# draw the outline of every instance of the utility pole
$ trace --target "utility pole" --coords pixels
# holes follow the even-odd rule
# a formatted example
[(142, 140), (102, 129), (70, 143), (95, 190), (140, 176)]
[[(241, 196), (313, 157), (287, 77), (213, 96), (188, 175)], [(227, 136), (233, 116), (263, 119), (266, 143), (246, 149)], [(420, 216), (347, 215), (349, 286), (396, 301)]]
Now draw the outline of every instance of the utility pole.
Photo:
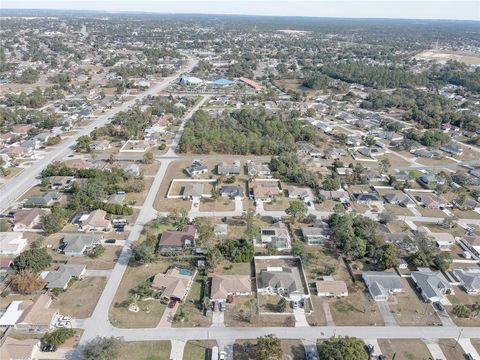
[(462, 327), (459, 331), (459, 334), (456, 340), (456, 344), (455, 344), (454, 348), (456, 348), (459, 342), (459, 340), (463, 331), (463, 329)]

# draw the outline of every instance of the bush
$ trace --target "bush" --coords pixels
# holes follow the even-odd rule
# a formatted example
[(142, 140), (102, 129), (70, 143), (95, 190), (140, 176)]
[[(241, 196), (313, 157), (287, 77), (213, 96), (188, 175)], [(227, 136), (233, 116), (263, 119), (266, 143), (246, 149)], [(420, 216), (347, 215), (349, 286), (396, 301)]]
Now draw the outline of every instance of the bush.
[(93, 258), (97, 258), (104, 254), (106, 249), (105, 248), (103, 245), (98, 245), (88, 253), (89, 257)]
[(18, 293), (23, 294), (31, 294), (42, 289), (46, 285), (37, 273), (26, 272), (28, 273), (16, 274), (12, 279), (10, 285), (11, 289)]
[(471, 312), (470, 308), (465, 305), (461, 304), (454, 306), (452, 311), (457, 317), (464, 318), (469, 318), (471, 314)]
[(19, 272), (28, 271), (37, 272), (41, 271), (50, 265), (52, 259), (51, 257), (44, 248), (35, 248), (24, 251), (15, 259), (13, 267)]
[(113, 337), (96, 337), (87, 343), (84, 348), (83, 356), (82, 360), (111, 360), (115, 359), (118, 355), (120, 346), (120, 339)]
[(48, 345), (58, 346), (63, 344), (70, 338), (75, 335), (75, 330), (66, 328), (59, 328), (55, 330), (44, 335), (41, 340), (43, 344)]

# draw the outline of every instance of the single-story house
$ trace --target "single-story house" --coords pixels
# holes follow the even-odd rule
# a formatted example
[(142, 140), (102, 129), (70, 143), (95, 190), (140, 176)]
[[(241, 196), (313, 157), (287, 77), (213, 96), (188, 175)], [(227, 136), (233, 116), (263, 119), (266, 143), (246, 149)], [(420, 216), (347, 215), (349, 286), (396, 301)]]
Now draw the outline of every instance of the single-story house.
[(123, 193), (116, 193), (111, 195), (110, 195), (107, 201), (107, 203), (119, 205), (122, 205), (125, 198), (125, 194)]
[(220, 175), (239, 175), (241, 174), (241, 170), (240, 161), (236, 161), (232, 164), (228, 164), (224, 162), (221, 163), (217, 165), (217, 174)]
[(344, 191), (332, 191), (320, 190), (319, 192), (319, 196), (325, 200), (339, 201), (340, 202), (345, 203), (349, 201), (349, 197), (348, 192)]
[(53, 271), (47, 271), (42, 273), (41, 276), (45, 282), (47, 289), (61, 289), (65, 290), (68, 286), (71, 279), (73, 278), (80, 279), (85, 273), (86, 269), (86, 265), (82, 264), (67, 264), (65, 265), (61, 265), (57, 270)]
[(395, 273), (391, 272), (381, 272), (371, 271), (362, 273), (362, 278), (372, 297), (376, 301), (387, 301), (389, 296), (403, 291), (403, 286), (401, 282), (401, 278)]
[(222, 300), (226, 300), (229, 295), (241, 296), (250, 295), (252, 294), (252, 286), (251, 279), (249, 275), (215, 275), (212, 277), (211, 288), (211, 294), (210, 298), (215, 301)]
[(347, 167), (339, 167), (335, 169), (335, 170), (337, 174), (343, 176), (350, 175), (354, 172), (353, 171), (351, 168)]
[(249, 184), (251, 195), (253, 199), (267, 202), (278, 199), (280, 196), (280, 189), (277, 182), (273, 182), (261, 181), (252, 180)]
[(48, 178), (49, 184), (50, 184), (50, 188), (54, 190), (62, 189), (66, 189), (66, 190), (70, 189), (75, 179), (73, 176), (53, 176)]
[(192, 270), (182, 269), (176, 267), (172, 267), (164, 274), (160, 273), (155, 276), (152, 283), (152, 287), (160, 291), (160, 295), (162, 299), (169, 300), (174, 299), (182, 302), (190, 290), (195, 274)]
[(372, 205), (383, 205), (383, 201), (380, 195), (374, 192), (371, 192), (367, 193), (354, 193), (353, 196), (357, 202), (361, 204)]
[(197, 237), (197, 228), (193, 225), (188, 225), (181, 231), (166, 231), (162, 233), (159, 243), (159, 250), (161, 253), (172, 252), (183, 252), (187, 248), (195, 246), (195, 241)]
[(307, 187), (287, 186), (285, 188), (286, 192), (287, 191), (289, 199), (290, 198), (302, 200), (306, 202), (310, 202), (314, 200), (314, 195), (311, 189)]
[(455, 155), (462, 155), (463, 153), (463, 148), (460, 146), (456, 144), (446, 144), (442, 146), (439, 149), (450, 154)]
[(13, 231), (21, 231), (32, 230), (40, 224), (42, 218), (50, 213), (50, 209), (30, 208), (23, 209), (19, 209), (15, 212), (14, 217), (14, 226)]
[(50, 308), (52, 299), (49, 295), (41, 294), (34, 297), (33, 300), (25, 300), (21, 306), (24, 310), (22, 314), (14, 326), (16, 330), (22, 331), (45, 332), (50, 330), (53, 326), (59, 310)]
[(279, 221), (270, 226), (261, 227), (260, 231), (261, 235), (260, 240), (261, 240), (261, 244), (267, 246), (271, 244), (279, 250), (288, 249), (291, 247), (291, 243), (288, 228), (283, 222)]
[(183, 199), (188, 199), (201, 198), (203, 194), (203, 190), (204, 186), (203, 183), (198, 182), (196, 183), (189, 183), (184, 186), (182, 190), (182, 195)]
[(298, 151), (302, 154), (307, 155), (313, 158), (318, 158), (322, 156), (322, 151), (312, 145), (307, 143), (299, 143), (298, 146)]
[(310, 245), (319, 245), (323, 243), (330, 238), (331, 232), (328, 224), (322, 221), (318, 221), (313, 227), (303, 227), (301, 230), (303, 239)]
[(402, 171), (395, 173), (393, 176), (396, 182), (400, 182), (403, 183), (407, 182), (411, 179), (410, 175), (406, 172), (405, 171)]
[(338, 281), (327, 279), (320, 281), (316, 281), (317, 296), (330, 297), (344, 297), (348, 296), (348, 291), (346, 283), (343, 281)]
[(223, 223), (219, 224), (215, 224), (214, 227), (214, 234), (218, 236), (226, 236), (228, 233), (228, 225)]
[(464, 268), (460, 269), (454, 269), (453, 274), (460, 280), (461, 286), (468, 294), (473, 295), (480, 295), (480, 269), (476, 268)]
[(30, 360), (37, 359), (40, 351), (40, 347), (41, 343), (39, 339), (28, 339), (20, 340), (7, 336), (6, 336), (0, 340), (0, 359), (5, 360)]
[(105, 140), (100, 140), (92, 142), (91, 146), (92, 148), (93, 149), (97, 151), (102, 151), (110, 149), (112, 146), (110, 142), (110, 141), (103, 139)]
[(453, 206), (449, 202), (442, 198), (434, 194), (428, 193), (423, 193), (421, 194), (417, 194), (414, 196), (418, 203), (424, 207), (430, 209), (436, 209), (452, 207)]
[(93, 248), (101, 243), (102, 237), (96, 234), (90, 234), (72, 233), (70, 234), (65, 234), (62, 241), (64, 254), (68, 256), (83, 256), (87, 252), (93, 249)]
[(81, 230), (86, 232), (90, 231), (97, 232), (103, 231), (104, 232), (109, 232), (112, 228), (111, 221), (105, 218), (107, 214), (105, 210), (97, 209), (88, 214), (82, 216), (79, 221)]
[(0, 232), (0, 255), (18, 255), (24, 250), (27, 245), (28, 241), (23, 237), (23, 233), (19, 232)]
[(437, 301), (445, 303), (446, 297), (445, 299), (446, 294), (453, 293), (453, 289), (449, 282), (442, 273), (437, 271), (435, 272), (427, 268), (419, 268), (419, 270), (411, 273), (411, 277), (414, 282), (419, 290), (423, 299), (426, 301), (437, 302)]
[(396, 192), (398, 193), (388, 193), (384, 195), (385, 201), (391, 204), (398, 205), (405, 207), (410, 208), (412, 208), (416, 206), (416, 205), (415, 201), (406, 194), (404, 193), (400, 193)]
[(231, 199), (238, 198), (243, 198), (244, 196), (244, 191), (242, 187), (235, 185), (224, 185), (220, 190), (220, 195), (224, 197), (233, 198)]
[(418, 180), (420, 184), (428, 188), (434, 187), (445, 184), (446, 180), (442, 177), (435, 174), (424, 174), (419, 177)]
[(25, 205), (28, 206), (48, 206), (52, 204), (53, 202), (57, 201), (61, 198), (61, 194), (57, 192), (47, 192), (42, 195), (38, 196), (32, 197), (26, 200)]
[(194, 160), (191, 165), (185, 168), (186, 173), (191, 176), (193, 177), (208, 172), (208, 166), (204, 163), (198, 160)]
[(133, 163), (128, 165), (124, 168), (125, 173), (130, 174), (130, 175), (135, 177), (139, 177), (141, 173), (140, 168), (138, 164)]
[(263, 163), (259, 164), (253, 161), (248, 161), (247, 164), (247, 171), (249, 176), (265, 176), (267, 177), (271, 175), (271, 171), (269, 166), (267, 163)]
[(309, 297), (305, 294), (301, 276), (296, 269), (288, 267), (268, 267), (260, 271), (260, 276), (257, 289), (259, 293), (273, 294), (277, 294), (288, 299), (297, 300)]

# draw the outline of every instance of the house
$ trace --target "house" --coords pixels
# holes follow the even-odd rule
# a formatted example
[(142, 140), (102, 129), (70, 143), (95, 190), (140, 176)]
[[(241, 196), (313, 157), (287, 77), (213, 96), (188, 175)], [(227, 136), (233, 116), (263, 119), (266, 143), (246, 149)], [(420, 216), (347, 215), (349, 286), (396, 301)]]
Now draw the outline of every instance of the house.
[(259, 181), (254, 180), (250, 182), (251, 196), (256, 200), (262, 201), (269, 202), (273, 200), (277, 200), (280, 196), (280, 190), (277, 182), (273, 182)]
[(401, 282), (401, 278), (395, 273), (389, 272), (379, 272), (371, 271), (362, 273), (362, 278), (365, 284), (368, 289), (370, 294), (375, 301), (387, 301), (389, 296), (403, 291), (403, 286)]
[(203, 82), (203, 80), (199, 78), (191, 76), (182, 75), (180, 78), (179, 83), (181, 85), (201, 85)]
[(373, 192), (368, 192), (370, 193), (354, 193), (353, 196), (358, 203), (368, 205), (376, 205), (378, 206), (383, 205), (383, 201), (381, 197), (377, 193)]
[(378, 147), (362, 147), (357, 150), (361, 155), (367, 156), (365, 157), (375, 158), (376, 156), (380, 156), (385, 154), (385, 151), (382, 149)]
[(184, 186), (182, 190), (182, 196), (184, 200), (189, 199), (194, 199), (201, 198), (203, 194), (203, 187), (204, 187), (202, 183), (189, 183)]
[(253, 161), (248, 161), (247, 164), (247, 171), (249, 176), (259, 176), (268, 177), (271, 175), (271, 171), (269, 165), (265, 163), (263, 163), (259, 164)]
[(260, 272), (257, 291), (260, 293), (272, 294), (276, 294), (292, 300), (300, 300), (309, 296), (305, 294), (301, 277), (296, 268), (288, 267), (267, 267), (266, 269), (262, 269)]
[(476, 268), (464, 268), (460, 269), (454, 269), (453, 274), (460, 280), (461, 286), (468, 294), (473, 295), (480, 295), (480, 269)]
[(307, 187), (287, 186), (286, 185), (285, 189), (287, 192), (289, 198), (298, 199), (307, 202), (313, 202), (314, 200), (314, 195), (311, 189)]
[(98, 209), (91, 212), (82, 216), (79, 221), (80, 225), (80, 230), (86, 232), (90, 231), (97, 232), (103, 231), (104, 232), (109, 232), (112, 228), (111, 221), (105, 218), (107, 214), (105, 210)]
[(110, 149), (112, 146), (109, 140), (99, 140), (97, 141), (92, 142), (91, 147), (93, 149), (96, 151), (104, 151)]
[(107, 201), (107, 203), (119, 205), (122, 205), (125, 198), (125, 194), (123, 193), (118, 193), (110, 195)]
[(26, 307), (23, 300), (13, 300), (8, 306), (0, 315), (0, 327), (3, 328), (13, 326), (17, 323), (18, 320), (21, 316)]
[(439, 149), (450, 154), (459, 156), (463, 154), (463, 148), (456, 144), (446, 144), (442, 146)]
[(414, 196), (418, 203), (426, 208), (431, 209), (438, 209), (452, 207), (452, 204), (451, 204), (442, 198), (434, 194), (426, 193), (422, 194), (419, 194)]
[(279, 250), (288, 249), (291, 247), (291, 243), (288, 229), (283, 222), (280, 221), (270, 226), (266, 227), (261, 227), (260, 231), (261, 235), (260, 240), (261, 240), (261, 244), (266, 246), (271, 245), (275, 247)]
[(378, 137), (389, 141), (399, 141), (403, 139), (403, 135), (401, 135), (391, 131), (386, 131), (388, 132), (382, 132), (378, 134)]
[(232, 81), (227, 79), (221, 78), (216, 80), (215, 79), (212, 83), (215, 85), (220, 86), (229, 86), (235, 83)]
[(249, 275), (213, 275), (211, 283), (211, 293), (210, 298), (214, 301), (222, 301), (226, 300), (228, 296), (244, 296), (252, 294), (252, 286), (251, 279)]
[(446, 303), (446, 299), (445, 295), (453, 293), (452, 287), (448, 281), (445, 277), (441, 272), (435, 272), (427, 268), (419, 268), (419, 270), (411, 273), (411, 277), (421, 294), (422, 298), (426, 301)]
[(242, 187), (234, 185), (224, 185), (220, 190), (220, 195), (224, 197), (227, 197), (232, 199), (239, 198), (243, 198), (244, 196), (244, 191)]
[(385, 201), (391, 204), (409, 208), (414, 208), (416, 205), (415, 201), (406, 194), (404, 193), (400, 193), (396, 192), (398, 193), (388, 193), (384, 195)]
[(5, 360), (32, 360), (37, 359), (40, 351), (40, 347), (41, 343), (39, 339), (29, 339), (19, 340), (8, 336), (4, 336), (0, 341), (0, 359)]
[(100, 235), (94, 234), (84, 234), (72, 233), (70, 234), (65, 234), (62, 243), (63, 251), (65, 255), (70, 256), (82, 256), (89, 251), (91, 251), (96, 246), (100, 244), (102, 239)]
[(407, 172), (403, 171), (401, 171), (393, 175), (394, 178), (396, 182), (399, 182), (404, 183), (410, 181), (410, 176)]
[(181, 269), (176, 267), (172, 267), (164, 274), (160, 273), (155, 276), (151, 286), (160, 292), (160, 298), (168, 301), (172, 299), (180, 301), (183, 301), (190, 289), (194, 279), (195, 273), (187, 269)]
[(339, 167), (334, 169), (338, 175), (344, 176), (348, 175), (352, 175), (353, 171), (351, 168), (345, 167)]
[(62, 189), (66, 190), (70, 189), (75, 179), (73, 176), (52, 176), (48, 178), (48, 181), (52, 190), (57, 190)]
[(217, 165), (217, 174), (220, 175), (239, 175), (241, 174), (241, 170), (240, 161), (236, 161), (232, 164), (228, 164), (224, 162), (221, 163)]
[(24, 204), (27, 206), (32, 206), (45, 207), (50, 205), (54, 202), (59, 200), (61, 198), (61, 194), (57, 192), (48, 192), (40, 196), (37, 196), (29, 198)]
[(416, 149), (418, 150), (414, 150), (413, 153), (416, 157), (431, 158), (439, 158), (442, 156), (441, 152), (437, 150), (421, 149)]
[(127, 165), (124, 169), (124, 171), (128, 174), (135, 177), (139, 177), (140, 175), (141, 174), (139, 164), (133, 164), (135, 163)]
[(315, 124), (315, 128), (316, 127), (321, 130), (325, 132), (325, 133), (329, 133), (332, 132), (333, 128), (332, 127), (329, 123), (320, 121), (319, 121)]
[(445, 178), (442, 177), (435, 174), (424, 174), (419, 177), (418, 180), (420, 184), (428, 188), (436, 187), (436, 186), (440, 185), (444, 185), (446, 181)]
[(159, 253), (176, 252), (183, 252), (187, 248), (195, 246), (195, 241), (197, 237), (197, 231), (195, 225), (188, 225), (181, 231), (166, 231), (162, 233), (159, 243)]
[(320, 245), (330, 238), (331, 231), (327, 223), (322, 221), (318, 221), (313, 227), (305, 227), (301, 229), (303, 239), (307, 242), (308, 245)]
[(34, 208), (30, 208), (26, 209), (20, 209), (15, 212), (14, 217), (14, 222), (15, 224), (13, 230), (16, 231), (22, 231), (31, 230), (38, 226), (42, 218), (50, 213), (50, 210), (46, 209)]
[[(426, 232), (426, 235), (434, 241), (439, 249), (443, 251), (450, 251), (451, 246), (452, 246), (456, 243), (455, 239), (453, 235), (449, 233), (442, 233)], [(421, 231), (421, 228), (419, 226), (418, 231)]]
[(64, 163), (64, 166), (70, 169), (82, 170), (95, 168), (94, 167), (94, 165), (90, 162), (86, 160), (81, 159), (77, 159), (77, 160), (68, 161)]
[(35, 332), (39, 333), (48, 331), (53, 328), (54, 323), (58, 314), (58, 310), (50, 308), (53, 299), (48, 295), (44, 294), (36, 295), (32, 300), (25, 300), (21, 305), (24, 310), (22, 314), (19, 318), (14, 327), (17, 331)]
[(480, 178), (480, 168), (476, 168), (478, 169), (473, 169), (468, 172), (473, 176), (477, 178)]
[(13, 159), (30, 157), (34, 153), (34, 149), (30, 147), (16, 146), (10, 146), (6, 148), (1, 150), (1, 153), (6, 155), (9, 159)]
[(480, 211), (480, 203), (472, 198), (468, 198), (462, 201), (460, 198), (456, 198), (458, 199), (453, 200), (453, 203), (458, 209), (463, 210), (469, 210)]
[(317, 296), (330, 297), (344, 297), (348, 296), (348, 291), (346, 283), (343, 281), (336, 281), (327, 277), (320, 281), (316, 281)]
[(340, 202), (344, 203), (349, 202), (349, 196), (347, 192), (345, 191), (332, 191), (320, 190), (319, 192), (319, 196), (325, 200), (339, 201)]
[(57, 270), (44, 272), (41, 275), (46, 284), (46, 289), (61, 289), (65, 290), (68, 286), (72, 278), (80, 279), (85, 273), (86, 269), (86, 265), (82, 264), (68, 264), (64, 265), (61, 265)]
[(23, 237), (23, 233), (17, 232), (0, 232), (0, 255), (18, 255), (24, 250), (27, 245), (28, 241)]
[(226, 224), (220, 223), (222, 224), (215, 224), (214, 227), (214, 234), (218, 236), (226, 236), (228, 233), (228, 225)]
[(413, 237), (411, 233), (407, 231), (407, 232), (384, 233), (383, 234), (384, 239), (386, 243), (392, 243), (396, 245), (400, 249), (410, 254), (411, 254), (418, 250), (417, 246), (415, 244)]
[(314, 158), (318, 158), (322, 156), (322, 151), (312, 145), (307, 143), (299, 143), (298, 145), (298, 149), (299, 153), (310, 156), (310, 157)]
[(209, 172), (208, 171), (208, 166), (204, 163), (198, 160), (194, 160), (191, 165), (186, 168), (185, 169), (186, 173), (192, 177), (197, 176), (201, 174)]

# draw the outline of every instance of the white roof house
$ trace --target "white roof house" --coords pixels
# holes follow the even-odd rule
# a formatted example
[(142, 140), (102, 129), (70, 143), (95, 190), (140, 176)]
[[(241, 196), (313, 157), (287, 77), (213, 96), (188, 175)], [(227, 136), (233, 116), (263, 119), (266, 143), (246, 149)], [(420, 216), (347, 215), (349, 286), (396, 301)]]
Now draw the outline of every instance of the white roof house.
[(21, 300), (17, 300), (19, 301), (12, 301), (0, 318), (0, 326), (13, 326), (15, 325), (25, 309), (22, 306), (23, 301)]
[(20, 254), (27, 245), (27, 240), (23, 237), (23, 233), (19, 232), (0, 232), (0, 254), (16, 255)]

